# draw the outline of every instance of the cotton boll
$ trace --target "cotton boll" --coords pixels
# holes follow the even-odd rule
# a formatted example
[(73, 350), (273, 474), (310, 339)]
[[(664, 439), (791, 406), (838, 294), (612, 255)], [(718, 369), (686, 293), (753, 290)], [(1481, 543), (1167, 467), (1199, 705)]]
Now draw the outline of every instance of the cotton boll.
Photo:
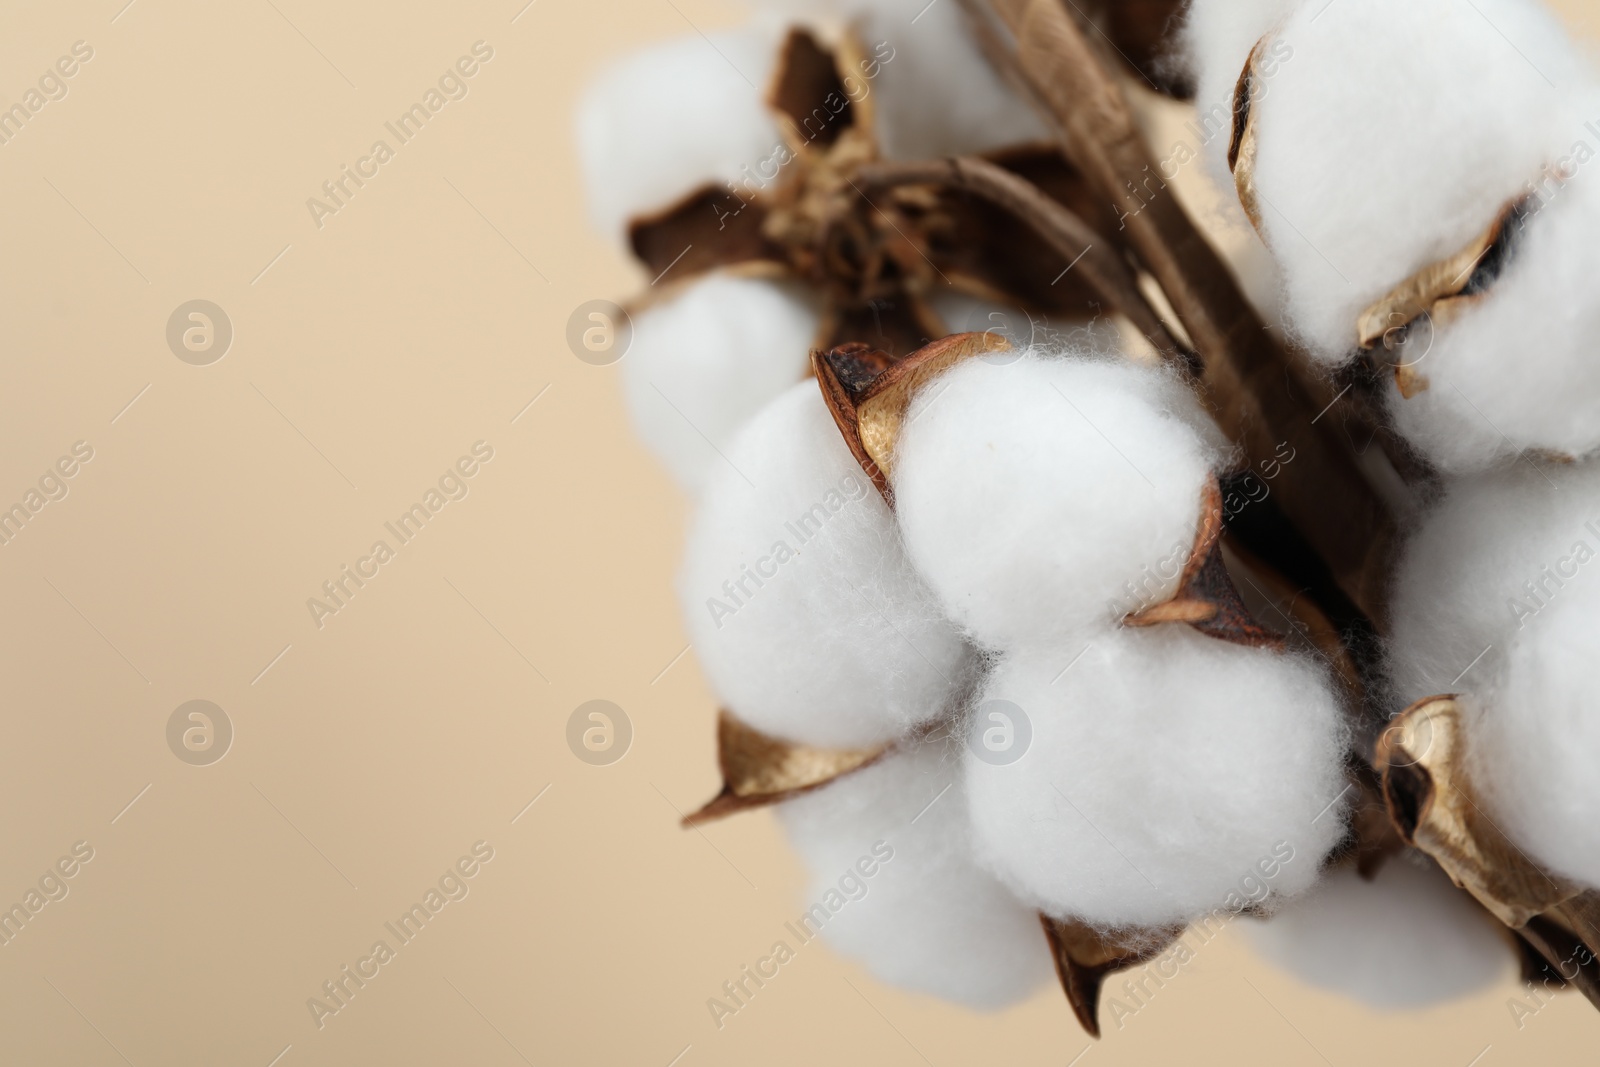
[(999, 649), (1054, 647), (1090, 620), (1106, 623), (1171, 597), (1195, 542), (1206, 481), (1221, 457), (1220, 439), (1184, 385), (1162, 369), (1079, 352), (1063, 358), (1030, 351), (1014, 361), (969, 359), (921, 388), (912, 400), (898, 446), (893, 477), (897, 512), (911, 558), (955, 619), (983, 646)]
[[(1600, 568), (1575, 560), (1600, 550), (1600, 538), (1587, 527), (1591, 520), (1600, 530), (1600, 464), (1548, 465), (1537, 469), (1526, 463), (1501, 471), (1454, 481), (1409, 539), (1396, 566), (1391, 605), (1391, 636), (1388, 666), (1392, 690), (1390, 703), (1399, 708), (1427, 696), (1474, 689), (1501, 670), (1510, 638), (1553, 599), (1565, 599), (1571, 586), (1600, 580)], [(1571, 576), (1553, 573), (1564, 559)]]
[[(1253, 111), (1257, 149), (1254, 174), (1265, 241), (1284, 268), (1289, 319), (1315, 356), (1340, 362), (1354, 349), (1358, 314), (1418, 269), (1459, 252), (1582, 133), (1582, 115), (1571, 106), (1572, 93), (1586, 83), (1583, 62), (1557, 22), (1533, 0), (1410, 0), (1341, 0), (1300, 6), (1286, 19), (1272, 46), (1273, 74), (1263, 77)], [(1226, 138), (1215, 139), (1215, 152), (1225, 152)]]
[(762, 22), (737, 29), (682, 37), (638, 52), (605, 70), (587, 90), (576, 112), (577, 147), (588, 195), (591, 220), (598, 230), (621, 239), (630, 218), (662, 209), (706, 182), (746, 182), (744, 167), (755, 168), (773, 158), (785, 141), (764, 100), (781, 39), (777, 28)]
[(1393, 604), (1390, 666), (1396, 707), (1436, 693), (1463, 693), (1469, 775), (1490, 817), (1533, 859), (1566, 876), (1600, 887), (1600, 834), (1592, 815), (1600, 806), (1600, 783), (1592, 771), (1600, 755), (1600, 700), (1595, 697), (1594, 621), (1600, 613), (1600, 465), (1584, 464), (1533, 471), (1526, 466), (1459, 482), (1426, 519), (1400, 560)]
[(1485, 801), (1505, 829), (1529, 854), (1551, 869), (1594, 887), (1600, 887), (1600, 828), (1594, 814), (1600, 810), (1600, 778), (1594, 771), (1600, 760), (1600, 695), (1595, 668), (1600, 608), (1600, 580), (1575, 581), (1512, 638), (1502, 685), (1479, 696), (1473, 763), (1474, 779), (1483, 781)]
[(984, 689), (977, 711), (979, 727), (994, 716), (988, 701), (1009, 701), (1028, 721), (1032, 742), (1015, 762), (990, 764), (971, 751), (963, 761), (978, 854), (1020, 895), (1048, 913), (1111, 927), (1190, 921), (1215, 909), (1236, 910), (1271, 893), (1291, 897), (1314, 882), (1320, 862), (1342, 835), (1343, 754), (1346, 731), (1328, 679), (1306, 658), (1218, 641), (1179, 623), (1152, 628), (1099, 632), (1052, 655), (1011, 656), (1000, 663)]
[(968, 681), (974, 657), (905, 558), (890, 511), (852, 456), (813, 381), (798, 383), (759, 412), (735, 438), (709, 479), (688, 543), (678, 588), (690, 636), (711, 685), (729, 711), (762, 732), (816, 746), (862, 746), (887, 741), (940, 714)]
[[(1600, 163), (1591, 160), (1564, 183), (1551, 179), (1541, 186), (1543, 200), (1512, 247), (1510, 262), (1485, 295), (1455, 320), (1438, 326), (1430, 319), (1414, 327), (1404, 355), (1428, 381), (1428, 388), (1406, 399), (1391, 387), (1388, 405), (1396, 428), (1431, 461), (1447, 471), (1469, 471), (1507, 460), (1523, 449), (1545, 449), (1579, 457), (1600, 448), (1600, 364), (1592, 357), (1593, 338), (1600, 334), (1600, 309), (1588, 295), (1588, 284), (1600, 271)], [(1600, 137), (1583, 130), (1583, 142), (1592, 156), (1600, 151)], [(1600, 117), (1600, 97), (1594, 97), (1588, 113)]]
[(780, 806), (779, 815), (811, 875), (807, 899), (808, 913), (793, 924), (810, 933), (821, 919), (821, 935), (837, 952), (863, 963), (880, 981), (982, 1008), (996, 1008), (1021, 1000), (1051, 978), (1052, 963), (1038, 916), (978, 865), (973, 858), (964, 797), (957, 781), (959, 763), (943, 744), (929, 743), (896, 753), (878, 763)]
[(1023, 142), (1050, 140), (1050, 133), (1027, 104), (1012, 92), (984, 58), (970, 32), (959, 3), (928, 3), (924, 0), (755, 0), (755, 6), (803, 20), (825, 19), (855, 24), (869, 65), (865, 71), (846, 72), (856, 75), (877, 108), (879, 143), (886, 158), (919, 159), (977, 153)]
[(1439, 870), (1396, 857), (1383, 865), (1372, 882), (1365, 880), (1350, 866), (1329, 871), (1318, 885), (1265, 921), (1249, 920), (1243, 926), (1247, 938), (1260, 955), (1309, 984), (1341, 993), (1374, 1007), (1396, 1010), (1424, 1007), (1475, 993), (1510, 977), (1515, 959), (1504, 929)]
[(749, 417), (806, 375), (820, 317), (814, 296), (797, 283), (717, 273), (690, 282), (680, 293), (634, 316), (632, 341), (622, 364), (625, 397), (636, 431), (686, 490), (697, 492), (711, 467), (725, 463), (718, 455)]

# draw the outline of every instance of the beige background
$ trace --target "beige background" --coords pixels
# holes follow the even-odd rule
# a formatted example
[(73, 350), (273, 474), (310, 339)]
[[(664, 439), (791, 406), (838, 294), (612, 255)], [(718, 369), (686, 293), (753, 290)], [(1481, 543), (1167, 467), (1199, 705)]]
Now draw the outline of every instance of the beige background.
[[(808, 948), (719, 1032), (704, 1000), (767, 948), (801, 904), (800, 873), (769, 816), (757, 813), (686, 834), (676, 815), (713, 793), (712, 706), (669, 597), (685, 505), (626, 429), (615, 370), (580, 364), (562, 340), (568, 313), (587, 299), (624, 296), (639, 280), (628, 262), (584, 227), (569, 135), (575, 91), (598, 64), (646, 41), (734, 21), (733, 7), (694, 0), (316, 4), (305, 0), (99, 0), (3, 7), (0, 104), (11, 104), (78, 39), (95, 55), (0, 154), (0, 280), (5, 348), (0, 365), (0, 505), (17, 501), (79, 439), (95, 456), (0, 554), (5, 719), (0, 751), (0, 904), (16, 900), (79, 839), (96, 855), (0, 954), (0, 1062), (79, 1065), (544, 1064), (1080, 1063), (1435, 1064), (1566, 1062), (1593, 1055), (1600, 1018), (1570, 994), (1516, 1029), (1503, 988), (1437, 1011), (1383, 1017), (1309, 989), (1253, 960), (1233, 934), (1213, 945), (1123, 1029), (1088, 1047), (1056, 991), (987, 1018), (880, 986), (821, 947)], [(304, 604), (479, 438), (496, 450), (469, 488), (319, 631)], [(480, 838), (496, 850), (469, 888), (320, 1030), (305, 1003)], [(480, 38), (495, 49), (463, 100), (451, 103), (319, 231), (304, 204)], [(620, 703), (636, 728), (631, 752), (612, 767), (585, 766), (564, 743), (568, 714), (593, 697)], [(237, 730), (230, 753), (210, 767), (180, 763), (164, 740), (171, 711), (194, 697), (219, 703)], [(227, 357), (204, 368), (176, 360), (163, 337), (172, 309), (195, 297), (219, 303), (236, 330)]]

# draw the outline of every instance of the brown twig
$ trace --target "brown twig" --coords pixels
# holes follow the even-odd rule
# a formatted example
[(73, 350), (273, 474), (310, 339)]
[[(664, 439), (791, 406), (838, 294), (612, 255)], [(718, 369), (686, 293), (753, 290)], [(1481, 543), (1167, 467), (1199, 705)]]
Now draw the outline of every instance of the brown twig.
[(1338, 401), (1328, 383), (1275, 341), (1243, 295), (1225, 263), (1199, 233), (1174, 196), (1159, 188), (1149, 200), (1140, 195), (1160, 173), (1140, 137), (1137, 122), (1100, 46), (1059, 0), (962, 0), (977, 17), (992, 17), (990, 36), (1010, 37), (1006, 51), (1054, 121), (1063, 153), (1118, 210), (1131, 246), (1161, 287), (1201, 355), (1206, 398), (1217, 421), (1253, 462), (1267, 458), (1286, 441), (1299, 457), (1277, 485), (1281, 508), (1329, 567), (1338, 585), (1381, 627), (1386, 563), (1393, 536), (1393, 519), (1330, 422), (1317, 426), (1318, 415)]
[(877, 163), (862, 166), (857, 177), (865, 185), (882, 187), (910, 184), (936, 184), (969, 192), (990, 201), (1030, 225), (1047, 242), (1080, 269), (1083, 276), (1110, 306), (1125, 315), (1163, 355), (1188, 361), (1191, 354), (1176, 341), (1140, 291), (1134, 274), (1115, 246), (1068, 209), (1022, 177), (991, 162), (973, 156), (934, 161)]

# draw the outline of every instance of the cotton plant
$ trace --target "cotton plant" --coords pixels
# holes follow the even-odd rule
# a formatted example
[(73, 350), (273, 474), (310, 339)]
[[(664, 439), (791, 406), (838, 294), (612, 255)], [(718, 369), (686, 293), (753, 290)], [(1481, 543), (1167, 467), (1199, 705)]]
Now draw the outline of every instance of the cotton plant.
[(698, 492), (722, 447), (745, 420), (807, 372), (809, 350), (862, 339), (900, 355), (953, 330), (1003, 328), (1025, 334), (1034, 319), (1079, 320), (1096, 315), (1094, 295), (1066, 270), (1076, 253), (1054, 250), (989, 205), (925, 189), (867, 189), (860, 172), (873, 163), (977, 155), (1030, 179), (1089, 217), (1106, 214), (1048, 144), (1048, 128), (985, 62), (955, 3), (930, 5), (888, 0), (757, 0), (745, 25), (657, 44), (606, 69), (588, 89), (577, 110), (576, 135), (591, 221), (635, 256), (649, 284), (630, 305), (633, 356), (623, 363), (625, 400), (642, 439), (686, 490)]
[[(1096, 1036), (1101, 983), (1237, 916), (1261, 955), (1306, 981), (1389, 1010), (1433, 1004), (1503, 981), (1511, 967), (1600, 1001), (1600, 971), (1566, 966), (1575, 951), (1600, 952), (1600, 840), (1588, 817), (1599, 801), (1584, 619), (1600, 608), (1600, 507), (1600, 380), (1583, 359), (1590, 189), (1583, 122), (1600, 98), (1584, 54), (1534, 2), (1195, 0), (1190, 4), (758, 0), (741, 28), (663, 45), (606, 72), (579, 108), (579, 139), (596, 227), (624, 243), (643, 269), (621, 386), (640, 435), (696, 500), (676, 585), (688, 634), (715, 700), (722, 789), (688, 823), (770, 806), (806, 865), (814, 931), (883, 981), (987, 1010), (1030, 997), (1054, 972), (1079, 1023)], [(1152, 158), (1151, 92), (1193, 98), (1208, 172), (1261, 242), (1225, 261), (1167, 187), (1172, 158)], [(1282, 299), (1249, 299), (1235, 277), (1256, 275), (1270, 256)]]
[[(678, 585), (684, 613), (703, 668), (724, 706), (724, 793), (701, 818), (739, 807), (750, 733), (784, 752), (769, 762), (790, 777), (753, 782), (742, 800), (774, 799), (815, 878), (825, 881), (853, 848), (879, 837), (906, 857), (886, 891), (852, 904), (822, 934), (884, 979), (989, 1008), (1033, 992), (1049, 958), (1086, 982), (1092, 967), (1073, 952), (1089, 936), (1096, 951), (1132, 961), (1166, 948), (1187, 923), (1229, 908), (1241, 885), (1270, 865), (1269, 893), (1250, 902), (1268, 910), (1312, 885), (1329, 856), (1348, 844), (1345, 695), (1328, 666), (1258, 624), (1235, 592), (1220, 545), (1222, 500), (1217, 479), (1235, 458), (1178, 369), (1131, 359), (1108, 342), (1049, 350), (1012, 350), (1005, 339), (978, 332), (939, 340), (896, 362), (856, 344), (815, 356), (817, 380), (795, 385), (745, 424), (700, 499)], [(998, 750), (987, 739), (997, 706), (1007, 738)], [(1093, 994), (1074, 1005), (1093, 1028)], [(816, 749), (835, 753), (819, 773)]]
[(1600, 463), (1582, 463), (1539, 469), (1524, 464), (1455, 481), (1426, 516), (1408, 544), (1397, 571), (1391, 673), (1396, 705), (1403, 706), (1440, 694), (1455, 695), (1469, 744), (1462, 761), (1488, 816), (1529, 856), (1553, 873), (1591, 887), (1600, 886), (1600, 836), (1593, 813), (1600, 808), (1600, 715), (1593, 677), (1593, 621), (1600, 609)]

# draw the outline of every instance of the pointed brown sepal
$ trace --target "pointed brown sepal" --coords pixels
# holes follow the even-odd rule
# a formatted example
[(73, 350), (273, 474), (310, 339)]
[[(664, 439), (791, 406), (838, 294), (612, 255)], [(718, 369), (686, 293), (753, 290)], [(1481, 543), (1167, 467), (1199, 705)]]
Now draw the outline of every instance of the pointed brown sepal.
[(1468, 771), (1466, 728), (1456, 696), (1446, 695), (1420, 699), (1398, 715), (1377, 742), (1375, 763), (1380, 771), (1389, 814), (1401, 836), (1436, 860), (1449, 876), (1536, 950), (1597, 1007), (1600, 1001), (1600, 892), (1586, 889), (1538, 866), (1502, 832), (1480, 805)]
[(1220, 488), (1214, 477), (1209, 479), (1202, 493), (1201, 519), (1194, 544), (1180, 576), (1177, 592), (1168, 600), (1129, 614), (1122, 619), (1125, 626), (1144, 627), (1170, 622), (1183, 622), (1208, 635), (1237, 644), (1282, 648), (1285, 643), (1282, 637), (1263, 628), (1252, 616), (1227, 570), (1221, 550), (1223, 510)]
[(862, 343), (843, 344), (827, 352), (813, 352), (813, 366), (825, 400), (850, 450), (885, 500), (893, 506), (891, 479), (895, 445), (912, 396), (919, 387), (960, 361), (1009, 348), (1009, 341), (995, 333), (962, 333), (935, 340), (900, 360)]
[(1451, 256), (1423, 266), (1363, 311), (1357, 321), (1357, 344), (1364, 350), (1373, 351), (1379, 344), (1396, 354), (1391, 359), (1396, 385), (1404, 398), (1411, 398), (1428, 388), (1428, 378), (1418, 370), (1417, 361), (1404, 359), (1394, 339), (1423, 318), (1435, 332), (1483, 298), (1509, 262), (1514, 245), (1529, 210), (1530, 197), (1521, 197), (1505, 205), (1487, 229)]
[(887, 479), (864, 448), (858, 429), (857, 406), (866, 386), (894, 363), (892, 356), (863, 342), (850, 342), (825, 351), (813, 350), (812, 357), (814, 374), (834, 421), (853, 456), (886, 501), (892, 501)]
[(835, 143), (843, 132), (857, 123), (856, 104), (843, 82), (835, 54), (822, 46), (808, 30), (797, 27), (790, 29), (780, 49), (774, 79), (767, 95), (767, 104), (788, 120), (785, 132), (794, 148), (814, 145), (823, 149)]
[(1103, 931), (1076, 920), (1057, 920), (1041, 913), (1040, 917), (1060, 982), (1074, 1014), (1090, 1037), (1099, 1038), (1098, 1007), (1101, 987), (1105, 979), (1113, 974), (1156, 958), (1183, 934), (1184, 926)]
[(771, 805), (820, 787), (847, 773), (863, 768), (884, 756), (892, 746), (886, 745), (868, 749), (824, 749), (805, 746), (770, 737), (746, 725), (724, 709), (718, 719), (718, 759), (724, 782), (721, 792), (703, 807), (682, 819), (685, 828), (699, 825), (743, 810)]
[(1389, 815), (1404, 839), (1436, 858), (1452, 878), (1469, 890), (1507, 925), (1519, 929), (1533, 916), (1555, 907), (1579, 892), (1578, 886), (1533, 864), (1482, 810), (1467, 775), (1465, 725), (1455, 695), (1428, 697), (1411, 705), (1393, 720), (1377, 742), (1375, 763), (1380, 770)]
[(631, 221), (628, 240), (634, 253), (655, 282), (676, 281), (714, 269), (753, 261), (787, 263), (787, 253), (764, 234), (763, 227), (769, 208), (747, 191), (743, 199), (730, 186), (711, 183), (697, 188), (669, 207)]
[(1252, 49), (1236, 83), (1232, 108), (1233, 122), (1227, 154), (1228, 165), (1233, 177), (1239, 202), (1255, 230), (1264, 237), (1254, 174), (1257, 151), (1255, 105), (1262, 80), (1258, 65), (1262, 54), (1274, 36), (1269, 34), (1260, 39)]

